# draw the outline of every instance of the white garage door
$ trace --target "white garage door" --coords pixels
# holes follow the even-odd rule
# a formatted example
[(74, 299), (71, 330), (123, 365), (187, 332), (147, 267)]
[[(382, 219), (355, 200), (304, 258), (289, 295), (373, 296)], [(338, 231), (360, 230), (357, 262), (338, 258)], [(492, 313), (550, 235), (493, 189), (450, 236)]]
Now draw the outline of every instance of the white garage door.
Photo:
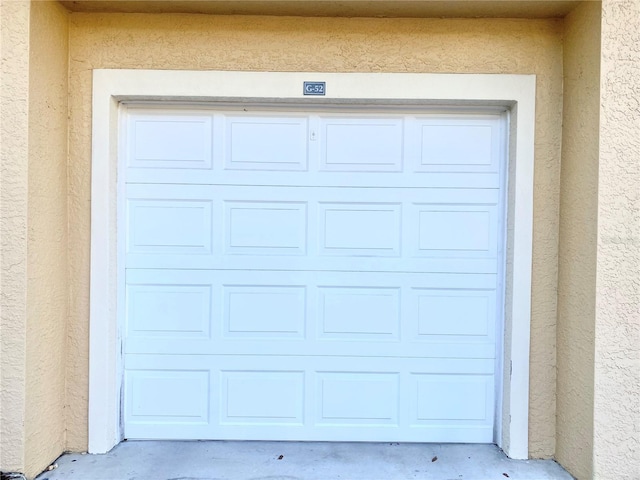
[(505, 153), (505, 123), (502, 114), (383, 110), (278, 110), (243, 108), (228, 111), (128, 108), (122, 131), (126, 198), (120, 223), (126, 268), (124, 350), (124, 421), (126, 438), (469, 442), (493, 442), (496, 395), (496, 338), (500, 338), (503, 205), (502, 173)]

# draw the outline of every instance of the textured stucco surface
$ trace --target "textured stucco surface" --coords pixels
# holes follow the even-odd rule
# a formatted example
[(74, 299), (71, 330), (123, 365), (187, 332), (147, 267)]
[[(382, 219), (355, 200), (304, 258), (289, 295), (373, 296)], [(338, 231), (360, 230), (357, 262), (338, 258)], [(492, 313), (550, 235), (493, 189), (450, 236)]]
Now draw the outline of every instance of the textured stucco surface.
[(30, 6), (28, 2), (1, 0), (0, 5), (1, 48), (0, 107), (0, 237), (1, 244), (0, 311), (0, 470), (12, 471), (21, 469), (24, 461), (25, 380), (26, 376), (25, 358), (26, 338), (27, 226), (28, 103), (29, 99), (28, 83), (29, 67), (29, 22)]
[(531, 457), (551, 457), (555, 449), (555, 347), (558, 223), (562, 104), (562, 20), (366, 19), (183, 15), (107, 14), (72, 13), (70, 28), (70, 86), (69, 187), (70, 315), (68, 327), (67, 382), (67, 448), (75, 451), (87, 449), (88, 338), (89, 292), (91, 118), (91, 75), (94, 68), (192, 69), (279, 71), (502, 73), (537, 74), (537, 106), (535, 190), (531, 365), (530, 450)]
[(561, 175), (557, 347), (557, 416), (556, 459), (575, 476), (580, 479), (591, 478), (591, 470), (593, 447), (593, 366), (595, 319), (596, 241), (597, 236), (599, 128), (600, 40), (600, 2), (589, 2), (583, 4), (565, 18), (564, 59), (563, 136)]
[(30, 32), (29, 109), (28, 204), (27, 319), (25, 425), (25, 472), (30, 476), (38, 473), (64, 451), (65, 433), (64, 423), (66, 324), (68, 313), (67, 214), (67, 132), (68, 12), (56, 2), (38, 1), (31, 5)]
[(593, 464), (594, 479), (640, 479), (640, 162), (640, 3), (636, 0), (605, 0), (602, 9), (602, 34), (600, 136), (595, 333), (594, 453)]
[(68, 24), (66, 10), (54, 2), (1, 1), (0, 8), (2, 25), (1, 132), (1, 171), (0, 180), (2, 261), (0, 338), (1, 346), (0, 371), (0, 470), (25, 472), (29, 477), (37, 473), (64, 451), (65, 330), (68, 308), (66, 215)]

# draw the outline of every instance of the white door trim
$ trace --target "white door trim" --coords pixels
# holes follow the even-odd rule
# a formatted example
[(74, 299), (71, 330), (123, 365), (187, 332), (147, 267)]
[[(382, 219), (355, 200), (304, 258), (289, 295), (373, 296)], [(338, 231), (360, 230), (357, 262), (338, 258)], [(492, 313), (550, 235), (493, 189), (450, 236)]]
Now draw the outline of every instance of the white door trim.
[[(294, 103), (365, 104), (370, 103), (504, 106), (511, 110), (511, 119), (507, 213), (508, 239), (506, 289), (508, 295), (505, 312), (504, 365), (511, 365), (511, 375), (504, 375), (502, 406), (502, 429), (497, 442), (511, 458), (528, 458), (530, 297), (531, 281), (535, 105), (535, 75), (301, 73), (136, 70), (110, 70), (94, 70), (93, 83), (91, 244), (89, 403), (89, 453), (105, 453), (121, 440), (121, 382), (122, 378), (121, 341), (118, 320), (121, 303), (118, 297), (118, 243), (117, 239), (119, 103), (125, 101), (227, 102), (232, 101)], [(303, 81), (326, 81), (326, 97), (303, 97)]]

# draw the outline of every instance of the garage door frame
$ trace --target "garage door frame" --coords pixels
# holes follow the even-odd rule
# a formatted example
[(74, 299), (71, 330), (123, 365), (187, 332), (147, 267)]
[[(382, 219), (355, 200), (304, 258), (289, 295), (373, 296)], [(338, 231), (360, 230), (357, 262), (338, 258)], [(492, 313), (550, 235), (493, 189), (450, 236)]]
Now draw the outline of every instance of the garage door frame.
[[(535, 75), (403, 74), (366, 74), (125, 70), (94, 70), (93, 83), (90, 324), (89, 379), (89, 452), (105, 453), (122, 439), (121, 406), (123, 368), (119, 319), (123, 303), (119, 297), (118, 278), (121, 273), (117, 258), (122, 257), (117, 235), (119, 106), (121, 102), (194, 102), (305, 103), (348, 105), (429, 105), (506, 107), (510, 113), (507, 207), (508, 238), (505, 315), (504, 356), (503, 397), (498, 399), (502, 415), (497, 415), (498, 443), (511, 458), (528, 458), (529, 351), (533, 200), (533, 181), (535, 106)], [(303, 96), (303, 81), (326, 81), (326, 96), (320, 98)]]

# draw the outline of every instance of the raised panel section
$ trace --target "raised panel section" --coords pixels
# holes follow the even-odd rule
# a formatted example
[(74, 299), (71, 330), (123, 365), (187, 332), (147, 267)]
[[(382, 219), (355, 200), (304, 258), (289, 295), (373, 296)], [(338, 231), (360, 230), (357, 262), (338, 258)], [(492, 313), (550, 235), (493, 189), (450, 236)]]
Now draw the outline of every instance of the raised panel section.
[(211, 254), (212, 236), (211, 214), (212, 215), (211, 201), (205, 200), (154, 200), (130, 199), (127, 204), (127, 239), (128, 253), (205, 254)]
[(453, 289), (449, 290), (439, 289), (413, 289), (413, 296), (417, 313), (417, 334), (419, 338), (427, 339), (433, 336), (451, 335), (456, 336), (486, 336), (492, 334), (495, 321), (495, 290), (465, 290)]
[(398, 118), (372, 119), (354, 118), (321, 118), (322, 138), (322, 149), (320, 163), (320, 171), (377, 172), (397, 172), (402, 170), (403, 146), (403, 120)]
[(208, 338), (210, 333), (211, 305), (211, 285), (136, 284), (128, 284), (126, 292), (127, 316), (127, 331), (128, 335), (139, 337), (203, 338)]
[(335, 287), (320, 287), (319, 292), (319, 325), (320, 329), (319, 334), (320, 338), (351, 340), (392, 340), (398, 338), (400, 323), (400, 288)]
[(210, 169), (212, 165), (212, 126), (211, 117), (207, 116), (187, 115), (148, 115), (144, 116), (132, 116), (129, 125), (130, 144), (127, 165), (132, 168), (179, 169)]
[(497, 228), (494, 206), (485, 206), (465, 205), (457, 206), (421, 205), (414, 205), (417, 215), (417, 248), (416, 255), (421, 256), (437, 255), (483, 257), (495, 257), (497, 249)]
[(489, 247), (489, 212), (465, 211), (447, 211), (421, 210), (420, 215), (420, 250), (458, 250), (487, 251)]
[(300, 202), (233, 202), (229, 201), (224, 203), (226, 252), (232, 254), (279, 255), (301, 255), (306, 252), (307, 204)]
[(499, 116), (486, 118), (450, 118), (444, 117), (418, 118), (415, 130), (419, 146), (416, 166), (413, 168), (418, 172), (470, 172), (486, 173), (498, 171), (501, 149), (505, 147), (500, 143), (500, 127)]
[(221, 424), (279, 425), (277, 424), (301, 425), (303, 421), (304, 389), (304, 371), (286, 372), (253, 371), (222, 371), (221, 376), (222, 385), (221, 412)]
[(307, 142), (308, 122), (306, 117), (289, 117), (255, 116), (247, 117), (229, 116), (227, 120), (227, 151), (225, 165), (226, 170), (235, 170), (298, 171), (307, 169), (308, 156), (307, 151)]
[(492, 151), (492, 130), (490, 126), (474, 125), (422, 125), (422, 146), (421, 165), (491, 165), (492, 161), (491, 155)]
[(398, 256), (400, 252), (401, 222), (401, 204), (351, 203), (320, 203), (319, 210), (320, 254), (327, 255), (376, 256)]
[(493, 381), (491, 375), (449, 375), (413, 374), (412, 379), (412, 425), (419, 425), (442, 423), (472, 423), (481, 424), (492, 423), (492, 389)]
[(209, 371), (163, 370), (125, 370), (125, 384), (127, 401), (125, 415), (132, 423), (142, 422), (188, 424), (206, 424), (209, 420), (210, 380)]
[(303, 337), (305, 332), (306, 312), (306, 290), (304, 286), (270, 286), (248, 285), (228, 285), (223, 287), (224, 293), (224, 321), (225, 335), (233, 337)]
[(468, 274), (451, 274), (316, 271), (208, 270), (127, 269), (128, 284), (212, 284), (211, 332), (207, 339), (198, 334), (144, 334), (129, 335), (125, 344), (125, 353), (136, 354), (216, 355), (252, 356), (297, 355), (366, 358), (368, 363), (374, 357), (387, 359), (405, 356), (414, 358), (451, 359), (466, 359), (495, 358), (496, 349), (494, 343), (495, 315), (490, 316), (487, 335), (477, 335), (477, 324), (465, 335), (458, 333), (428, 334), (430, 317), (420, 316), (419, 294), (445, 295), (449, 292), (459, 292), (461, 303), (474, 294), (491, 295), (490, 289), (495, 289), (496, 275)]
[(398, 425), (399, 373), (334, 372), (317, 372), (318, 388), (318, 424), (388, 425)]

